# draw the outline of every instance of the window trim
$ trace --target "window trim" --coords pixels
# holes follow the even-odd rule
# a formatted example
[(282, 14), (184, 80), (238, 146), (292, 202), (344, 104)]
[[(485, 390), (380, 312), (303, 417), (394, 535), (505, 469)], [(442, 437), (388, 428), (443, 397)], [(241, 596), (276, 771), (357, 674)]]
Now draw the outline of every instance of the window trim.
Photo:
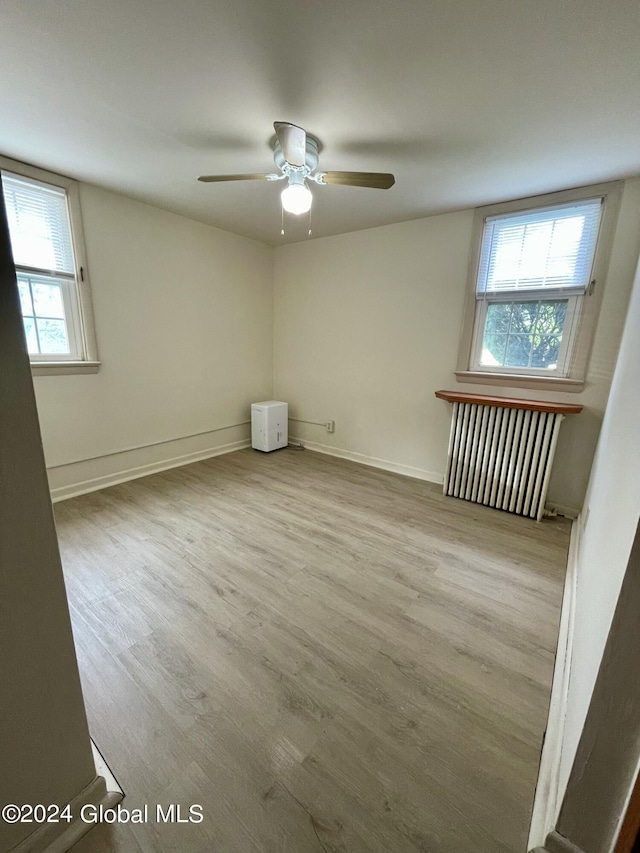
[(38, 376), (98, 372), (100, 365), (98, 354), (93, 309), (87, 262), (80, 202), (79, 183), (73, 179), (32, 166), (0, 155), (0, 171), (4, 171), (65, 189), (66, 193), (75, 265), (75, 286), (78, 317), (71, 317), (71, 323), (76, 325), (83, 355), (82, 359), (57, 359), (53, 356), (37, 359), (30, 357), (32, 374)]
[[(476, 208), (474, 217), (466, 293), (457, 363), (455, 373), (457, 380), (461, 382), (576, 392), (583, 390), (607, 274), (624, 181), (618, 181), (583, 187)], [(529, 210), (602, 196), (603, 204), (601, 223), (595, 251), (592, 278), (595, 282), (582, 297), (582, 304), (575, 331), (574, 343), (566, 376), (551, 376), (521, 372), (511, 372), (506, 368), (496, 372), (473, 367), (477, 304), (476, 283), (479, 266), (485, 217)]]

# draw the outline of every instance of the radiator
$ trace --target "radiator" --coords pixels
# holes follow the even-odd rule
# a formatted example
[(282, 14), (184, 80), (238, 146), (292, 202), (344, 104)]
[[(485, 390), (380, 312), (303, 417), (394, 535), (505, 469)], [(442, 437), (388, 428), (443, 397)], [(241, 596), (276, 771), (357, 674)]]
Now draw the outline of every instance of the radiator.
[(564, 416), (555, 412), (537, 411), (483, 404), (454, 402), (444, 489), (445, 494), (541, 520), (559, 429)]

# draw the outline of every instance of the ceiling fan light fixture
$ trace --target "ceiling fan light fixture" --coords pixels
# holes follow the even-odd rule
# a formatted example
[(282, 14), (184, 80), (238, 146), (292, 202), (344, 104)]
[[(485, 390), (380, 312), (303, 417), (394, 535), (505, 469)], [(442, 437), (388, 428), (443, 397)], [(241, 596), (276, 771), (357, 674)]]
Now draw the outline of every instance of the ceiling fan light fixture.
[(281, 194), (282, 207), (286, 212), (297, 215), (307, 213), (311, 208), (313, 197), (311, 192), (305, 184), (297, 184), (291, 184), (285, 188)]
[(198, 181), (209, 183), (252, 180), (286, 181), (287, 185), (281, 193), (281, 234), (284, 235), (284, 212), (298, 216), (308, 213), (310, 223), (313, 195), (306, 183), (312, 181), (321, 186), (332, 184), (336, 185), (380, 189), (390, 189), (396, 181), (392, 173), (380, 173), (341, 171), (326, 172), (318, 170), (319, 141), (302, 128), (287, 122), (274, 122), (276, 137), (273, 143), (274, 162), (278, 170), (276, 173), (264, 173), (213, 175), (199, 176)]

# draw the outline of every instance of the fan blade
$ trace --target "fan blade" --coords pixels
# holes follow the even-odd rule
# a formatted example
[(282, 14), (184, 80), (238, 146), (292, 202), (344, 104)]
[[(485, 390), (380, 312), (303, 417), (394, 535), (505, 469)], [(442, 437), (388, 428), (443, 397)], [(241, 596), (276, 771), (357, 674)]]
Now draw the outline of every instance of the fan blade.
[(300, 127), (284, 122), (274, 122), (274, 128), (285, 160), (290, 164), (296, 166), (304, 166), (306, 161), (306, 132)]
[(394, 185), (395, 181), (393, 174), (385, 173), (353, 172), (342, 172), (335, 171), (331, 172), (323, 173), (322, 180), (327, 184), (385, 189), (389, 189)]
[(235, 181), (252, 180), (269, 179), (269, 174), (255, 173), (253, 174), (218, 175), (208, 176), (201, 176), (197, 179), (202, 182), (218, 182)]

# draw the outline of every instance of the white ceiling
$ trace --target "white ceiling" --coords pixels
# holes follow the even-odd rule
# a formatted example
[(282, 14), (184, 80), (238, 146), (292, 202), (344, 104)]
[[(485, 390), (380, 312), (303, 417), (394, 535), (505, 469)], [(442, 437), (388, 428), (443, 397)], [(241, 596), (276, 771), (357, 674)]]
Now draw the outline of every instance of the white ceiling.
[(631, 0), (341, 0), (2, 0), (0, 7), (0, 152), (149, 202), (272, 244), (306, 238), (306, 221), (288, 218), (286, 238), (280, 237), (280, 184), (260, 182), (209, 185), (196, 182), (199, 174), (273, 171), (270, 143), (274, 119), (298, 123), (320, 140), (322, 170), (392, 171), (397, 183), (390, 191), (314, 185), (313, 236), (335, 234), (471, 206), (640, 173), (640, 2)]

